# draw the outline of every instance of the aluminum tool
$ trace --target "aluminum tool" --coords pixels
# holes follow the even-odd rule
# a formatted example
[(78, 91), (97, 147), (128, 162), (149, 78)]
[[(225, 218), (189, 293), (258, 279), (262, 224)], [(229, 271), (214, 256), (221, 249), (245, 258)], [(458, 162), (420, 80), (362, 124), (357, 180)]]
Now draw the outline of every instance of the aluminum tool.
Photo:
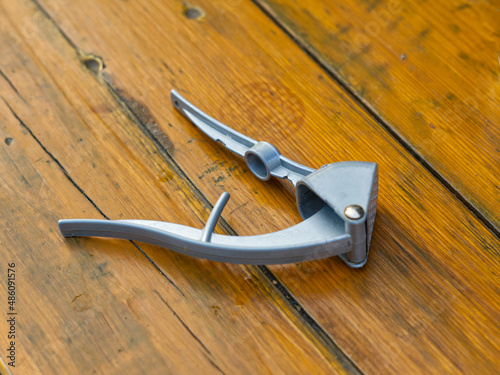
[(287, 229), (267, 234), (251, 236), (227, 236), (213, 233), (216, 223), (229, 198), (229, 194), (224, 192), (215, 205), (203, 230), (172, 223), (142, 220), (105, 220), (79, 219), (59, 220), (59, 228), (64, 237), (93, 236), (134, 240), (161, 246), (192, 256), (216, 261), (245, 264), (270, 264), (293, 263), (324, 258), (337, 255), (352, 268), (362, 267), (367, 261), (376, 212), (378, 192), (378, 168), (376, 163), (353, 161), (328, 164), (317, 170), (299, 164), (281, 155), (271, 143), (256, 141), (224, 125), (196, 108), (172, 89), (171, 98), (174, 107), (211, 138), (245, 159), (250, 170), (261, 180), (269, 180), (272, 176), (288, 180), (295, 186), (298, 209), (304, 221)]

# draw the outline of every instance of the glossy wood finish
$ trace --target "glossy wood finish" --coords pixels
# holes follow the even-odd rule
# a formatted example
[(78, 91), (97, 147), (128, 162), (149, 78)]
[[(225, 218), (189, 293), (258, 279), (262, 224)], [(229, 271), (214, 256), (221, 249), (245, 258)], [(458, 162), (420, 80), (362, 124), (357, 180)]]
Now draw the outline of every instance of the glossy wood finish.
[[(4, 37), (0, 46), (3, 52), (2, 71), (11, 81), (3, 81), (0, 92), (1, 176), (1, 258), (2, 279), (7, 273), (7, 263), (16, 263), (18, 299), (18, 318), (17, 363), (13, 374), (86, 373), (255, 373), (327, 373), (333, 369), (344, 373), (342, 366), (316, 333), (307, 326), (256, 267), (234, 266), (194, 259), (158, 247), (121, 241), (90, 239), (63, 239), (58, 230), (57, 221), (62, 218), (113, 218), (138, 217), (168, 220), (200, 227), (210, 207), (160, 147), (155, 144), (113, 98), (106, 86), (97, 82), (59, 32), (49, 24), (36, 38), (14, 46)], [(11, 8), (2, 5), (2, 11), (12, 19), (32, 18), (38, 9), (25, 1)], [(7, 306), (7, 290), (1, 287), (0, 300)], [(1, 332), (8, 332), (6, 318), (0, 322)], [(1, 335), (2, 348), (7, 348), (5, 335)], [(0, 355), (8, 362), (3, 349)]]
[(378, 1), (351, 0), (342, 2), (314, 0), (305, 2), (282, 0), (255, 0), (269, 14), (333, 76), (413, 153), (423, 160), (424, 165), (440, 177), (446, 186), (459, 194), (469, 207), (496, 231), (500, 233), (500, 39), (500, 6), (498, 1), (467, 1), (459, 0), (432, 2), (388, 0)]
[[(33, 341), (21, 343), (26, 369), (47, 373), (56, 372), (54, 364), (83, 372), (128, 370), (188, 373), (203, 371), (309, 373), (329, 372), (394, 373), (493, 372), (499, 365), (500, 336), (499, 315), (499, 242), (468, 209), (333, 81), (252, 3), (199, 1), (196, 10), (179, 2), (59, 1), (1, 3), (5, 20), (1, 50), (7, 51), (0, 67), (6, 79), (2, 85), (2, 135), (14, 141), (2, 144), (2, 176), (7, 176), (1, 190), (7, 202), (26, 202), (15, 216), (6, 241), (21, 249), (15, 260), (26, 269), (22, 283), (35, 296), (49, 289), (51, 294), (38, 305), (39, 313), (26, 316), (26, 332), (35, 331)], [(275, 180), (264, 184), (253, 177), (244, 164), (205, 137), (170, 106), (169, 89), (174, 88), (206, 112), (250, 136), (276, 144), (283, 154), (311, 167), (342, 160), (367, 160), (379, 162), (381, 193), (369, 264), (362, 270), (351, 270), (337, 259), (274, 267), (243, 267), (192, 259), (157, 247), (138, 244), (148, 258), (128, 242), (88, 239), (62, 240), (54, 223), (61, 217), (90, 217), (129, 218), (163, 220), (201, 227), (212, 204), (224, 189), (232, 194), (220, 230), (245, 236), (280, 229), (299, 221), (291, 188)], [(82, 328), (78, 335), (56, 335), (61, 321)], [(41, 176), (50, 194), (22, 184), (22, 175), (30, 182)], [(71, 300), (80, 294), (89, 296), (83, 315), (72, 307)], [(44, 357), (37, 348), (48, 337), (53, 350)], [(85, 317), (91, 313), (104, 332), (91, 330)], [(114, 297), (99, 304), (99, 288), (103, 288)], [(57, 267), (60, 253), (65, 265), (60, 272), (39, 271)], [(101, 275), (99, 265), (106, 263), (109, 274)], [(33, 302), (24, 301), (23, 309), (28, 312)], [(61, 287), (48, 289), (46, 279)], [(8, 217), (10, 206), (4, 206), (2, 217)], [(59, 318), (49, 317), (55, 305)], [(14, 257), (12, 250), (3, 246), (2, 251)]]

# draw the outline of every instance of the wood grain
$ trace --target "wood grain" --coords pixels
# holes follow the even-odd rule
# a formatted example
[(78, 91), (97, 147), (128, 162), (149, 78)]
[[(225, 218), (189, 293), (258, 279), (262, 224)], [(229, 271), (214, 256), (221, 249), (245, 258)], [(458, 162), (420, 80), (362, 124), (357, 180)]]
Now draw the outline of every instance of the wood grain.
[[(345, 373), (343, 366), (325, 345), (260, 272), (258, 268), (220, 264), (183, 256), (158, 247), (121, 241), (90, 239), (63, 239), (58, 230), (57, 221), (62, 218), (140, 217), (182, 222), (198, 227), (207, 216), (209, 207), (165, 154), (122, 109), (104, 85), (94, 79), (73, 49), (53, 27), (42, 29), (36, 38), (14, 46), (8, 38), (0, 38), (2, 57), (1, 70), (10, 82), (3, 81), (0, 90), (0, 216), (0, 267), (3, 279), (7, 271), (6, 263), (15, 262), (18, 275), (18, 330), (16, 374), (85, 373), (274, 373)], [(38, 10), (29, 2), (20, 2), (11, 9), (2, 2), (2, 13), (11, 33), (17, 32), (15, 20), (32, 19)], [(7, 337), (2, 333), (0, 340), (4, 358)], [(2, 304), (7, 301), (6, 289), (2, 287), (0, 293)], [(1, 318), (0, 331), (7, 332), (7, 321)]]
[[(275, 143), (284, 154), (311, 167), (342, 160), (367, 160), (379, 162), (381, 193), (371, 255), (368, 266), (359, 272), (349, 269), (336, 259), (260, 269), (269, 278), (277, 277), (275, 290), (289, 297), (296, 309), (309, 313), (316, 320), (308, 323), (318, 332), (325, 330), (352, 362), (349, 371), (401, 373), (492, 372), (498, 367), (500, 347), (498, 257), (499, 241), (448, 191), (330, 79), (288, 38), (252, 4), (241, 2), (224, 3), (201, 1), (196, 4), (206, 16), (198, 20), (187, 18), (181, 3), (149, 2), (69, 2), (41, 2), (56, 24), (51, 23), (40, 8), (2, 4), (11, 19), (33, 19), (33, 12), (42, 20), (38, 35), (22, 39), (54, 84), (54, 97), (63, 96), (83, 119), (83, 126), (66, 143), (61, 135), (73, 134), (72, 119), (58, 114), (58, 126), (41, 126), (37, 136), (46, 147), (64, 159), (67, 170), (110, 217), (160, 219), (200, 226), (204, 206), (197, 199), (214, 201), (223, 189), (234, 195), (224, 216), (228, 229), (241, 234), (255, 234), (282, 228), (300, 220), (288, 187), (276, 181), (264, 185), (250, 175), (243, 164), (209, 141), (171, 108), (168, 93), (172, 86), (208, 113), (253, 137)], [(222, 299), (230, 291), (235, 298), (247, 298), (249, 292), (225, 280), (241, 268), (193, 260), (148, 246), (160, 268), (178, 285), (177, 277), (189, 284), (195, 300), (212, 290)], [(201, 328), (197, 332), (212, 349), (227, 353), (233, 334), (244, 328), (229, 324), (223, 340)], [(32, 125), (43, 115), (43, 106), (32, 104), (29, 111), (12, 89), (12, 107)], [(109, 148), (109, 138), (135, 151), (122, 153), (114, 146), (106, 157), (106, 172), (91, 172), (90, 160), (105, 161), (96, 151)], [(20, 90), (26, 79), (11, 68), (7, 76), (28, 104), (32, 103), (36, 85)], [(150, 134), (164, 157), (169, 158), (170, 174), (148, 149), (144, 134)], [(174, 206), (161, 210), (165, 186), (185, 172), (185, 184), (174, 184), (168, 198)], [(334, 356), (333, 347), (313, 345), (326, 359)], [(100, 120), (112, 131), (91, 133)], [(74, 144), (82, 131), (85, 146), (94, 150), (89, 152)], [(239, 347), (231, 361), (241, 361), (248, 353)], [(135, 132), (125, 125), (124, 112), (134, 119)], [(282, 327), (261, 328), (271, 338)], [(122, 170), (139, 171), (129, 183)], [(92, 55), (102, 56), (106, 66), (105, 70)], [(221, 329), (221, 324), (212, 319), (210, 329)], [(120, 190), (112, 181), (116, 168)], [(191, 183), (200, 190), (189, 194)], [(229, 314), (229, 304), (219, 310)], [(104, 105), (113, 111), (95, 110)], [(248, 267), (253, 273), (263, 276), (257, 269)], [(258, 361), (256, 355), (243, 363)], [(62, 43), (61, 31), (69, 43)], [(201, 324), (193, 317), (189, 324)], [(312, 341), (307, 330), (300, 331)], [(80, 240), (85, 245), (96, 240)], [(252, 302), (261, 297), (249, 295)]]
[(430, 2), (389, 0), (379, 1), (354, 0), (338, 2), (311, 1), (255, 0), (286, 30), (331, 74), (337, 78), (353, 95), (409, 149), (423, 159), (423, 163), (444, 181), (447, 186), (461, 195), (473, 211), (500, 234), (500, 66), (500, 4), (496, 1), (465, 1), (461, 0)]

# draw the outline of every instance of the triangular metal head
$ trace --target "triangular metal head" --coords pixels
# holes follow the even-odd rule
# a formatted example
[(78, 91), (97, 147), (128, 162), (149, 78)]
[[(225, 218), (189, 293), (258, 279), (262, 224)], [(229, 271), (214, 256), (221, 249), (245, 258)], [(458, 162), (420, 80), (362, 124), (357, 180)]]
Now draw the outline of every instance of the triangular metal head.
[[(310, 217), (327, 205), (346, 223), (346, 228), (353, 236), (354, 245), (358, 245), (359, 254), (356, 263), (366, 259), (373, 230), (377, 206), (378, 188), (378, 168), (376, 163), (351, 161), (352, 162), (340, 162), (327, 165), (307, 176), (297, 183), (296, 197), (299, 211), (304, 220)], [(353, 229), (364, 223), (363, 233)], [(366, 248), (366, 256), (364, 250), (359, 247)]]

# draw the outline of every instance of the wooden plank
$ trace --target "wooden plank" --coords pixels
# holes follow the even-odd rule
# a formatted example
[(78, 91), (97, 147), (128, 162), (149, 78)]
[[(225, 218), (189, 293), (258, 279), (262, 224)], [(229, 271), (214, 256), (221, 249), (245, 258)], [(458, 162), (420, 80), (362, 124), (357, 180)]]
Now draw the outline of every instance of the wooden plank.
[[(8, 263), (14, 262), (17, 275), (17, 353), (14, 374), (86, 373), (312, 373), (347, 372), (353, 365), (339, 362), (333, 350), (311, 330), (256, 267), (234, 266), (193, 259), (158, 247), (121, 241), (90, 239), (63, 239), (58, 230), (57, 220), (70, 217), (100, 218), (104, 215), (113, 218), (128, 217), (164, 219), (198, 226), (208, 213), (207, 204), (163, 152), (126, 114), (107, 89), (87, 71), (75, 52), (55, 28), (41, 28), (36, 38), (18, 45), (4, 33), (0, 39), (3, 79), (0, 88), (0, 218), (0, 270), (4, 281)], [(17, 20), (36, 18), (37, 8), (27, 1), (14, 4), (1, 3), (3, 25), (7, 25), (10, 35), (17, 35)], [(1, 333), (9, 332), (3, 309), (7, 306), (7, 289), (3, 280), (0, 296), (2, 303)], [(6, 360), (7, 334), (1, 334), (1, 356)]]
[[(12, 142), (8, 145), (2, 141), (0, 170), (2, 178), (0, 191), (2, 204), (1, 241), (2, 277), (7, 274), (8, 264), (14, 263), (17, 289), (15, 344), (16, 351), (13, 372), (26, 373), (54, 373), (61, 369), (72, 373), (97, 371), (101, 373), (115, 368), (125, 370), (132, 365), (136, 373), (147, 371), (149, 365), (178, 368), (184, 371), (195, 371), (205, 367), (211, 372), (218, 373), (211, 356), (195, 338), (186, 334), (186, 329), (171, 310), (161, 301), (161, 294), (177, 295), (177, 299), (181, 300), (181, 291), (162, 277), (152, 264), (131, 244), (126, 242), (118, 246), (96, 242), (89, 245), (75, 241), (71, 246), (58, 234), (57, 219), (75, 212), (83, 216), (99, 214), (64, 175), (59, 166), (19, 123), (4, 102), (0, 102), (2, 140), (8, 135)], [(193, 361), (184, 363), (167, 355), (168, 351), (156, 347), (173, 347), (175, 336), (186, 336), (177, 348)], [(0, 296), (6, 308), (7, 295), (6, 288), (2, 288)], [(2, 332), (7, 332), (8, 324), (2, 319)], [(7, 337), (2, 335), (2, 349), (8, 344)], [(123, 264), (124, 253), (127, 257), (127, 268)], [(139, 360), (132, 360), (139, 353)]]
[(500, 227), (500, 107), (499, 33), (500, 9), (498, 1), (482, 1), (474, 2), (458, 0), (433, 2), (388, 0), (380, 1), (353, 0), (340, 2), (269, 0), (255, 1), (284, 28), (367, 108), (413, 153), (423, 159), (423, 163), (442, 179), (447, 186), (461, 196), (468, 206), (499, 235)]
[[(197, 4), (207, 15), (199, 21), (186, 18), (181, 5), (161, 2), (131, 2), (81, 3), (74, 1), (59, 7), (42, 2), (76, 48), (103, 56), (107, 69), (97, 72), (96, 81), (99, 87), (110, 87), (124, 107), (135, 112), (144, 127), (151, 129), (190, 179), (213, 202), (224, 188), (233, 193), (234, 200), (224, 217), (238, 234), (254, 234), (281, 228), (299, 220), (293, 198), (278, 181), (264, 185), (244, 171), (244, 165), (210, 142), (170, 107), (168, 93), (170, 84), (212, 115), (255, 138), (273, 142), (287, 155), (307, 165), (316, 166), (330, 162), (350, 159), (377, 161), (381, 168), (381, 186), (380, 207), (374, 235), (371, 259), (367, 267), (359, 272), (348, 269), (336, 259), (263, 269), (265, 273), (278, 275), (277, 286), (302, 303), (297, 309), (307, 309), (363, 372), (388, 372), (493, 372), (498, 366), (500, 328), (498, 322), (498, 251), (500, 243), (465, 207), (356, 105), (256, 8), (248, 3), (227, 4), (201, 1)], [(127, 217), (136, 217), (142, 202), (127, 202)], [(46, 134), (44, 140), (54, 149), (60, 147)], [(65, 78), (53, 75), (59, 86), (64, 87)], [(118, 213), (114, 202), (107, 202), (107, 209)], [(70, 97), (76, 88), (72, 86), (63, 92)], [(76, 106), (82, 101), (78, 96), (70, 101)], [(156, 207), (147, 217), (155, 219)], [(21, 11), (9, 6), (10, 14)], [(37, 41), (28, 41), (34, 49)]]

